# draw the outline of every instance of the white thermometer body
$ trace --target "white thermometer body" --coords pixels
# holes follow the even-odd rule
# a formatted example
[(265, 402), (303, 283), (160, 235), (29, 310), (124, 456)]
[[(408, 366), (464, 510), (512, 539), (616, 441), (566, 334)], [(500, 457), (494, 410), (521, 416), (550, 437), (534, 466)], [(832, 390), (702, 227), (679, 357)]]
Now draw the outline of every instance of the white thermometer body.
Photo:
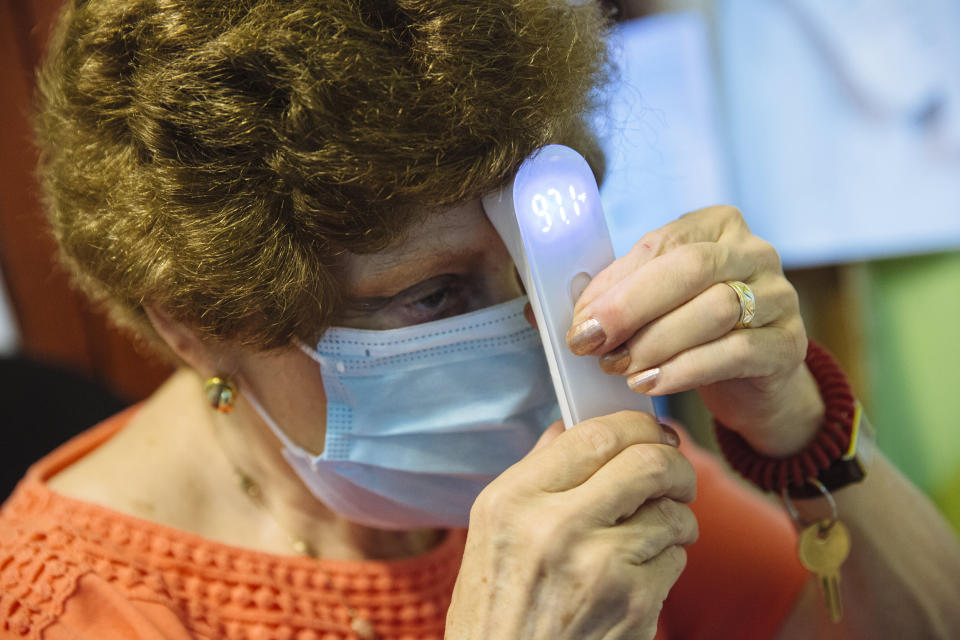
[(604, 374), (595, 357), (574, 355), (567, 346), (565, 337), (572, 321), (575, 301), (588, 282), (615, 259), (594, 176), (587, 162), (574, 150), (561, 145), (548, 145), (538, 150), (523, 163), (510, 183), (500, 190), (483, 198), (484, 210), (510, 252), (525, 287), (535, 315), (566, 428), (584, 420), (626, 409), (654, 412), (653, 402), (649, 397), (629, 390), (623, 376)]

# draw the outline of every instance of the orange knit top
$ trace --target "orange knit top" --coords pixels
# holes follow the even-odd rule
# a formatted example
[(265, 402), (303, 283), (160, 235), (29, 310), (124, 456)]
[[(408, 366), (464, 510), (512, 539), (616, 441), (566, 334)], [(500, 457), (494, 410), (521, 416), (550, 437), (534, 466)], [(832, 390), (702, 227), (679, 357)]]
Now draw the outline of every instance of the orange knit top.
[[(66, 640), (212, 639), (245, 640), (346, 640), (354, 637), (343, 599), (374, 626), (381, 640), (425, 640), (442, 638), (445, 614), (462, 557), (465, 531), (451, 530), (438, 547), (419, 557), (389, 561), (341, 561), (277, 555), (238, 548), (55, 493), (44, 481), (92, 451), (125, 426), (132, 414), (128, 411), (78, 436), (34, 465), (0, 511), (0, 638)], [(732, 481), (712, 458), (688, 443), (682, 448), (698, 470), (698, 498), (693, 507), (700, 523), (701, 539), (688, 550), (688, 565), (664, 606), (657, 638), (769, 638), (785, 618), (807, 577), (795, 559), (793, 527), (773, 506)]]

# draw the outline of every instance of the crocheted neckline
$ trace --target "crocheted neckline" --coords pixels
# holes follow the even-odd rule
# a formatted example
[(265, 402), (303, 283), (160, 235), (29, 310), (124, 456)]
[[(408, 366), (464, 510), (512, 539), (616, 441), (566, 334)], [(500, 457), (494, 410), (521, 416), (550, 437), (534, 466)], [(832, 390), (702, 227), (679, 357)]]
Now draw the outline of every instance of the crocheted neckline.
[(88, 454), (111, 438), (128, 424), (138, 407), (134, 406), (72, 439), (32, 465), (5, 507), (12, 510), (14, 515), (24, 515), (42, 510), (59, 512), (59, 517), (69, 518), (69, 522), (102, 534), (120, 546), (132, 545), (138, 552), (168, 556), (174, 548), (176, 557), (200, 560), (210, 557), (219, 557), (220, 563), (239, 567), (271, 565), (284, 565), (290, 570), (316, 570), (317, 566), (332, 574), (385, 573), (396, 575), (411, 571), (420, 572), (449, 567), (452, 561), (459, 562), (466, 534), (465, 530), (450, 530), (438, 545), (423, 554), (407, 558), (380, 560), (347, 560), (275, 554), (232, 545), (116, 510), (102, 505), (73, 498), (56, 492), (45, 483), (49, 478)]

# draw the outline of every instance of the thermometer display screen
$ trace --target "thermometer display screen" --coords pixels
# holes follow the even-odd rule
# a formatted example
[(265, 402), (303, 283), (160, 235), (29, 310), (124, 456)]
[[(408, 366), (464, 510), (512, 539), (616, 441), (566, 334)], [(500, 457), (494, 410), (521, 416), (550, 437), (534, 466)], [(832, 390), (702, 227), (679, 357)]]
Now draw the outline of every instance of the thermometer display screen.
[(575, 229), (584, 227), (581, 221), (595, 215), (603, 215), (599, 205), (599, 196), (593, 174), (585, 161), (577, 154), (570, 150), (565, 153), (546, 146), (536, 161), (525, 164), (518, 173), (514, 187), (514, 201), (519, 221), (529, 242), (551, 242), (568, 237), (572, 240), (579, 236)]
[(531, 197), (530, 208), (533, 214), (538, 217), (541, 224), (540, 231), (547, 234), (554, 228), (554, 224), (564, 224), (569, 225), (572, 221), (581, 216), (586, 203), (587, 193), (578, 189), (574, 184), (568, 184), (565, 189), (549, 188), (543, 193), (537, 192)]

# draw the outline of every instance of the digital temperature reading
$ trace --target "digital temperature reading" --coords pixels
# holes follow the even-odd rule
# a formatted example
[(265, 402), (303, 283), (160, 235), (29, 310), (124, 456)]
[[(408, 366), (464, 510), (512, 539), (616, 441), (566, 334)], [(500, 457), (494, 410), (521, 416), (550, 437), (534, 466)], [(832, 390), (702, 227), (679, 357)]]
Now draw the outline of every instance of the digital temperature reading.
[(534, 214), (542, 219), (541, 231), (545, 233), (550, 231), (553, 226), (554, 215), (566, 224), (570, 224), (571, 218), (567, 213), (565, 203), (569, 205), (574, 216), (579, 217), (582, 213), (580, 203), (586, 203), (587, 193), (583, 191), (578, 191), (573, 184), (568, 184), (565, 196), (556, 188), (547, 189), (545, 195), (541, 193), (534, 194), (531, 201), (531, 208)]

